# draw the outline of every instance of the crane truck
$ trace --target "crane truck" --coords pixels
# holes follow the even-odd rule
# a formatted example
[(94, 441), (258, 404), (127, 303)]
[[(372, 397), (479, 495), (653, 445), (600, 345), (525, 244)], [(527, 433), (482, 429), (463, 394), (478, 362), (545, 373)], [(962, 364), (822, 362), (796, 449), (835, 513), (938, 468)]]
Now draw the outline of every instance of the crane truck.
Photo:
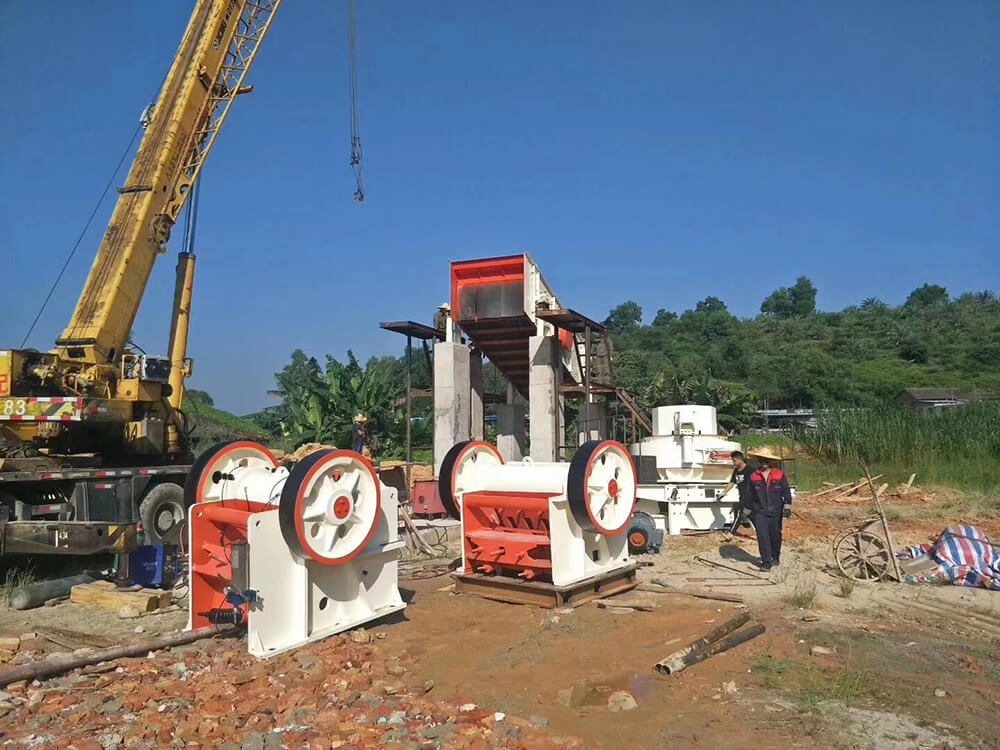
[(69, 323), (51, 351), (0, 348), (0, 555), (125, 553), (135, 548), (138, 523), (151, 543), (178, 541), (187, 508), (183, 487), (194, 456), (183, 412), (184, 382), (192, 371), (186, 348), (195, 259), (192, 253), (179, 253), (167, 357), (149, 356), (130, 344), (129, 335), (156, 258), (167, 251), (169, 237), (236, 98), (253, 89), (244, 82), (281, 0), (197, 0), (179, 48), (155, 102), (143, 115), (144, 135)]

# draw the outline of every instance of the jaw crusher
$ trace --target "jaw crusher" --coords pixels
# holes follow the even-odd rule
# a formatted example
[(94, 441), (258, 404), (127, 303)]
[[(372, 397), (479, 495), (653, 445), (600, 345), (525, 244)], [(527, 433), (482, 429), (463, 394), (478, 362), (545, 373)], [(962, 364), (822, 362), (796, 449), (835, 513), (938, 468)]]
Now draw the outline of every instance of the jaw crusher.
[(462, 522), (464, 573), (508, 576), (528, 582), (539, 581), (563, 587), (630, 566), (626, 532), (636, 500), (637, 475), (626, 446), (608, 440), (585, 443), (570, 462), (505, 462), (494, 445), (480, 441), (459, 442), (446, 454), (439, 476), (441, 500), (450, 514)]
[(250, 654), (263, 658), (344, 631), (405, 608), (397, 586), (399, 552), (405, 543), (398, 538), (398, 504), (396, 490), (381, 483), (370, 461), (356, 452), (344, 450), (320, 450), (287, 469), (263, 446), (250, 441), (235, 441), (210, 448), (193, 466), (184, 492), (190, 505), (188, 534), (190, 557), (189, 629), (214, 624), (233, 623), (246, 626)]

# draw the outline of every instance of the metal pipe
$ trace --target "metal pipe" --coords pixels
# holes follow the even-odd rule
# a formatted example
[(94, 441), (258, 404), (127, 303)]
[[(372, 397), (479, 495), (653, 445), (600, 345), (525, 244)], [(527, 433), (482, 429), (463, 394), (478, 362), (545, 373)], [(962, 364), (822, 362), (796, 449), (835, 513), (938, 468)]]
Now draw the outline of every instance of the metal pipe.
[(688, 653), (684, 656), (674, 660), (665, 660), (654, 666), (657, 671), (667, 675), (673, 675), (716, 654), (723, 652), (750, 640), (764, 633), (766, 629), (763, 624), (757, 624), (751, 627), (714, 642), (706, 647)]
[(412, 461), (412, 349), (412, 336), (408, 333), (406, 337), (406, 468), (405, 472), (406, 492), (405, 500), (410, 500)]
[(664, 664), (677, 662), (693, 652), (705, 648), (716, 641), (741, 627), (750, 620), (750, 612), (745, 610), (734, 617), (718, 625), (710, 630), (701, 637), (691, 642), (686, 646), (672, 653), (658, 663), (657, 668)]

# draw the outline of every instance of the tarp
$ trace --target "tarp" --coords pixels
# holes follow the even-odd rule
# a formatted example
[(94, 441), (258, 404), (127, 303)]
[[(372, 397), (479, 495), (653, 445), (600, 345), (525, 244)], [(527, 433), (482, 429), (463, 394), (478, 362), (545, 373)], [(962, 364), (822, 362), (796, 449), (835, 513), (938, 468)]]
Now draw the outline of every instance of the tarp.
[(902, 560), (910, 560), (910, 564), (903, 564), (904, 581), (911, 583), (948, 583), (1000, 591), (1000, 549), (994, 545), (984, 531), (971, 525), (958, 525), (947, 527), (933, 543), (904, 548), (897, 556)]

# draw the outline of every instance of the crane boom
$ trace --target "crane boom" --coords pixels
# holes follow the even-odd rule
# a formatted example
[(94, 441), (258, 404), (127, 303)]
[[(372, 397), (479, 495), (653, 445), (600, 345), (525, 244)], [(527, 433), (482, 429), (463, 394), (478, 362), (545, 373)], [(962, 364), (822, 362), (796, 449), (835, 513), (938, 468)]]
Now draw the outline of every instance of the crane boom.
[(120, 356), (136, 316), (156, 256), (163, 251), (190, 190), (228, 114), (235, 97), (249, 90), (243, 82), (282, 0), (197, 0), (189, 24), (152, 112), (152, 116), (116, 206), (72, 318), (56, 345), (55, 353), (61, 360), (99, 367), (112, 363)]

